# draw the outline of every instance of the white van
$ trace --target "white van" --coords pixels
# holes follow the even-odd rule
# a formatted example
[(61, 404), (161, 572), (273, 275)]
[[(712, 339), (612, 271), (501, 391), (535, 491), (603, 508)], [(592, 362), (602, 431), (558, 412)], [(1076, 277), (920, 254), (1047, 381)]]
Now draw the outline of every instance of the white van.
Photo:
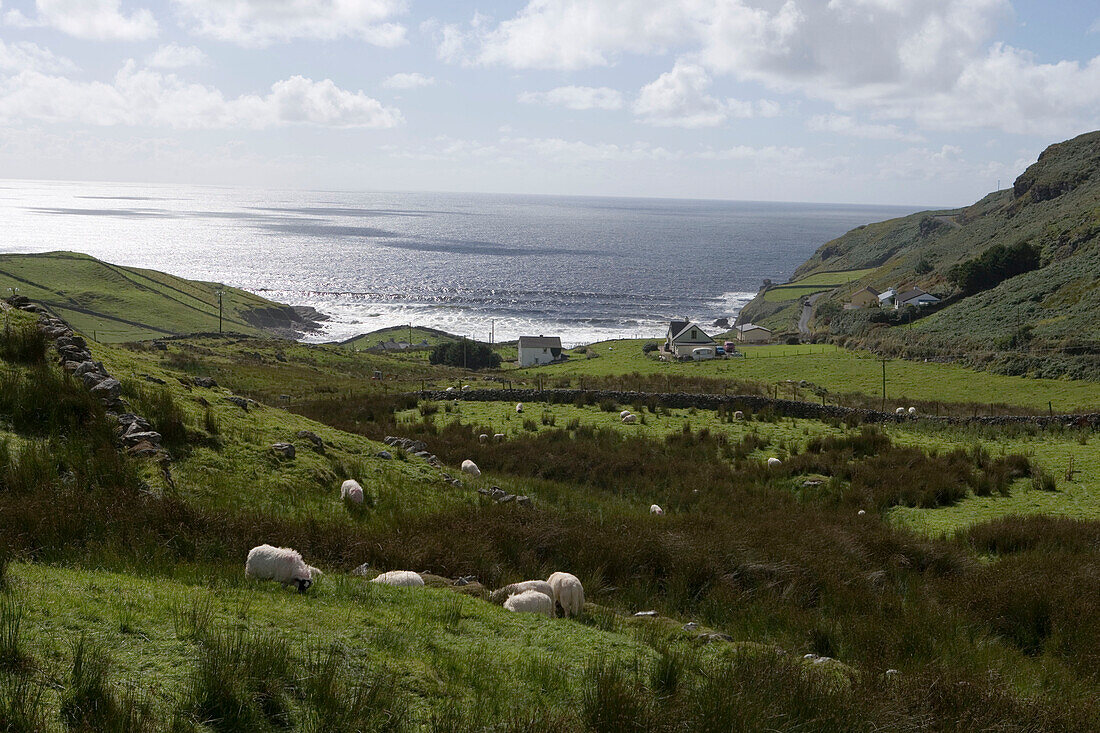
[(702, 360), (707, 360), (715, 358), (715, 351), (713, 347), (700, 347), (692, 350), (692, 359), (697, 361)]

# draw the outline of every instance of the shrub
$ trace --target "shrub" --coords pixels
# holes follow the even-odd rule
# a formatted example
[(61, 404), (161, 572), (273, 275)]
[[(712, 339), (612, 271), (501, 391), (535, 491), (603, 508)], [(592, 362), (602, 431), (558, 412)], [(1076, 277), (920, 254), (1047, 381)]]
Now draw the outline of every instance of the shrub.
[(434, 365), (444, 365), (469, 369), (478, 370), (485, 368), (498, 368), (501, 363), (501, 357), (489, 345), (464, 339), (459, 341), (446, 341), (438, 343), (431, 351), (429, 357), (429, 362)]
[(36, 326), (33, 322), (23, 322), (13, 325), (6, 319), (4, 328), (0, 335), (0, 360), (23, 364), (42, 364), (46, 361), (47, 345), (46, 337)]
[(992, 288), (1007, 279), (1038, 268), (1040, 264), (1040, 253), (1038, 248), (1029, 242), (1021, 241), (1012, 245), (996, 244), (988, 248), (979, 256), (956, 265), (948, 270), (947, 276), (964, 294), (968, 295)]
[(642, 350), (644, 354), (648, 354), (658, 350), (659, 346), (656, 342), (648, 342), (642, 346)]

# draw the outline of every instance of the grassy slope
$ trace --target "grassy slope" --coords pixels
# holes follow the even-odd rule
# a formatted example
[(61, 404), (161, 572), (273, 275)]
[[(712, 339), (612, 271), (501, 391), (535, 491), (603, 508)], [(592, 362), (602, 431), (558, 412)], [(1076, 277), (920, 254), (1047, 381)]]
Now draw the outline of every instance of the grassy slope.
[(824, 292), (859, 280), (874, 270), (873, 268), (855, 270), (818, 272), (811, 275), (793, 280), (789, 283), (772, 287), (767, 290), (764, 295), (764, 300), (770, 302), (786, 301), (801, 298), (819, 292)]
[[(788, 380), (806, 380), (827, 388), (830, 393), (858, 392), (870, 395), (881, 394), (882, 365), (868, 354), (821, 345), (738, 347), (746, 354), (745, 358), (685, 363), (665, 363), (644, 355), (641, 349), (646, 340), (617, 340), (595, 344), (591, 347), (600, 357), (593, 359), (578, 358), (565, 363), (518, 371), (517, 375), (582, 379), (586, 376), (611, 376), (630, 373), (704, 376), (716, 378), (755, 380), (771, 385)], [(887, 390), (888, 406), (907, 399), (980, 404), (1006, 403), (1044, 411), (1052, 401), (1055, 410), (1066, 412), (1097, 410), (1100, 406), (1100, 384), (1084, 381), (1032, 379), (995, 375), (946, 364), (893, 360), (887, 366)]]
[(112, 265), (83, 254), (56, 252), (30, 255), (0, 254), (0, 293), (7, 297), (9, 288), (18, 288), (20, 294), (49, 307), (78, 330), (105, 342), (133, 341), (184, 333), (218, 331), (218, 289), (223, 290), (223, 327), (225, 331), (260, 334), (266, 326), (285, 329), (295, 317), (289, 308), (236, 288), (188, 280), (156, 271)]
[(357, 336), (339, 343), (340, 346), (351, 349), (364, 349), (381, 344), (386, 341), (404, 341), (415, 344), (426, 341), (431, 345), (447, 341), (456, 341), (462, 337), (436, 329), (424, 327), (398, 327), (384, 328)]

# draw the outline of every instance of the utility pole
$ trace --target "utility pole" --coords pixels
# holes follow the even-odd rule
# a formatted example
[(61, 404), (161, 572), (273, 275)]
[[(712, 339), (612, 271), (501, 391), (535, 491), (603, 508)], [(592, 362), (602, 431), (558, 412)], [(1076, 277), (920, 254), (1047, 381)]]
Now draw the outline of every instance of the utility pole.
[(466, 349), (467, 340), (466, 336), (463, 336), (463, 368), (466, 369), (467, 367), (467, 347)]
[(217, 290), (218, 302), (219, 334), (223, 334), (223, 299), (224, 291), (220, 289)]
[(491, 319), (490, 341), (490, 345), (495, 344), (495, 319)]

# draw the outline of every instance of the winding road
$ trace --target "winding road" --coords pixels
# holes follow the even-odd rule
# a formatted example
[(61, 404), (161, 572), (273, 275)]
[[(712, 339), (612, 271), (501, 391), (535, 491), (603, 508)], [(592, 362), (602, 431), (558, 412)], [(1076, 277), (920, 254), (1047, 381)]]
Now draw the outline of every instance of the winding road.
[(813, 316), (814, 312), (814, 302), (824, 293), (815, 293), (805, 299), (803, 306), (801, 315), (798, 324), (800, 334), (805, 335), (810, 335), (809, 323)]

